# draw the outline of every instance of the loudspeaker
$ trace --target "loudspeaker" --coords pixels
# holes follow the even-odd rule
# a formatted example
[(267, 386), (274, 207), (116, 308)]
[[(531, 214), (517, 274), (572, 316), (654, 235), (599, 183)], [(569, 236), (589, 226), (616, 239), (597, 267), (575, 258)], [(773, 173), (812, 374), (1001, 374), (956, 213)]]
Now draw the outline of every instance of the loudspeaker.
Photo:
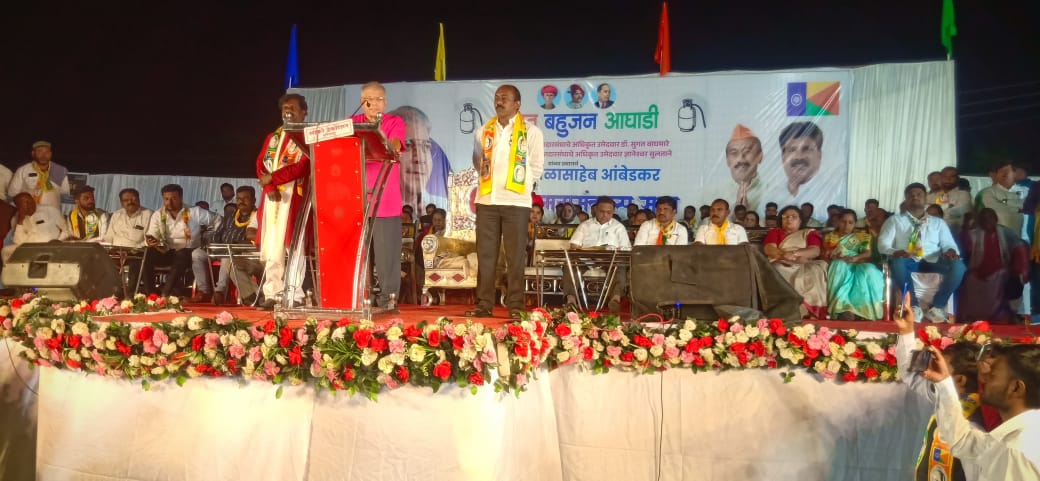
[(36, 289), (39, 295), (44, 295), (53, 300), (93, 300), (121, 294), (122, 287), (115, 265), (104, 247), (96, 243), (71, 243), (50, 242), (46, 243), (26, 243), (19, 246), (3, 268), (2, 277), (3, 284), (7, 287)]
[(667, 318), (692, 318), (711, 321), (721, 316), (757, 311), (769, 318), (779, 318), (788, 322), (800, 321), (799, 307), (803, 299), (771, 265), (756, 245), (745, 244), (737, 246), (637, 246), (632, 249), (630, 273), (631, 314), (633, 319), (649, 313), (658, 313)]

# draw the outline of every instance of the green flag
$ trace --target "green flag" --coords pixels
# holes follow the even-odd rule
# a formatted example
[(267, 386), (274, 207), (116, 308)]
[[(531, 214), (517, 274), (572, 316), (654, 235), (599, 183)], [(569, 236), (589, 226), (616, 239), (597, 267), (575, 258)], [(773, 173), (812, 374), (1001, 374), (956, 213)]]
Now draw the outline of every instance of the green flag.
[(955, 22), (955, 17), (953, 0), (943, 0), (943, 4), (941, 28), (941, 43), (946, 47), (948, 59), (952, 57), (953, 48), (952, 37), (957, 36), (957, 30)]

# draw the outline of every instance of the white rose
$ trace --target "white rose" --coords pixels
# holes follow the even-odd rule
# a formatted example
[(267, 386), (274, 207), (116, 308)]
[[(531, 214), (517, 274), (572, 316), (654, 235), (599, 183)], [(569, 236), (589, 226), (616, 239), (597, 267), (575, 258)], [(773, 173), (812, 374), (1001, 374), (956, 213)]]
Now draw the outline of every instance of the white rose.
[(262, 357), (267, 360), (270, 356), (270, 353), (272, 349), (272, 347), (265, 344), (260, 346), (261, 348)]
[(661, 356), (662, 355), (664, 350), (663, 346), (657, 345), (655, 345), (650, 348), (649, 352), (652, 356), (657, 357)]
[(194, 366), (189, 366), (186, 370), (187, 373), (190, 378), (197, 378), (202, 375), (196, 370)]
[(788, 344), (785, 340), (781, 339), (777, 339), (775, 342), (776, 347), (780, 349), (787, 348)]
[(164, 373), (165, 371), (165, 367), (163, 366), (157, 366), (153, 368), (152, 368), (150, 372), (154, 375), (160, 375)]
[(140, 357), (137, 355), (131, 355), (128, 360), (129, 365), (132, 367), (136, 367), (140, 366)]
[(723, 363), (732, 366), (736, 367), (740, 365), (739, 360), (736, 356), (731, 353), (727, 353), (723, 359)]
[(38, 350), (40, 357), (46, 360), (50, 358), (49, 352), (45, 349), (40, 349), (42, 350)]
[(70, 351), (68, 355), (67, 356), (70, 360), (78, 362), (82, 359), (79, 354), (74, 351)]
[(361, 319), (358, 324), (359, 330), (371, 330), (374, 326), (374, 321), (370, 319)]
[(44, 338), (50, 338), (54, 336), (54, 332), (51, 328), (47, 327), (42, 327), (36, 330), (36, 336)]
[(406, 355), (403, 353), (393, 353), (388, 356), (392, 362), (396, 365), (402, 365), (406, 359)]
[(792, 333), (799, 339), (803, 340), (807, 340), (811, 333), (812, 329), (806, 325), (800, 325), (802, 326), (797, 326), (792, 329)]
[(121, 302), (119, 306), (121, 311), (130, 311), (133, 307), (133, 302), (128, 300), (125, 300)]
[(669, 335), (671, 336), (666, 337), (664, 344), (667, 347), (673, 347), (677, 345), (677, 340), (675, 336)]
[(574, 348), (574, 344), (572, 340), (568, 337), (568, 338), (563, 339), (561, 345), (564, 349), (569, 350), (573, 349)]
[(178, 297), (176, 296), (169, 296), (167, 300), (168, 300), (168, 304), (179, 304), (180, 302)]
[(408, 351), (408, 356), (411, 361), (417, 363), (421, 362), (425, 356), (425, 349), (421, 345), (417, 344), (412, 344)]
[(597, 340), (598, 341), (594, 341), (592, 345), (593, 345), (594, 351), (600, 352), (604, 351), (605, 347), (604, 344)]
[(180, 347), (184, 347), (188, 345), (190, 342), (190, 338), (189, 336), (181, 335), (176, 341), (176, 345)]
[(378, 354), (369, 348), (365, 348), (361, 355), (361, 361), (363, 366), (368, 366), (375, 362), (379, 358)]
[(184, 316), (179, 316), (175, 318), (171, 321), (172, 325), (177, 328), (184, 328), (186, 325), (187, 318)]
[(827, 368), (827, 362), (820, 360), (822, 361), (816, 361), (814, 364), (814, 369), (818, 372), (822, 372), (826, 370)]
[(832, 372), (837, 373), (839, 372), (842, 366), (841, 363), (835, 360), (830, 360), (827, 365), (827, 369)]
[(747, 343), (750, 339), (750, 335), (745, 331), (741, 331), (740, 333), (736, 334), (735, 339), (736, 337), (737, 342), (743, 343)]
[(619, 343), (622, 347), (626, 347), (630, 344), (630, 340), (627, 336), (623, 335), (620, 340)]
[(386, 332), (386, 338), (389, 340), (396, 340), (400, 338), (403, 334), (401, 328), (395, 325), (389, 328)]
[(690, 331), (692, 331), (696, 329), (696, 323), (693, 319), (688, 319), (684, 322), (683, 329)]
[(844, 361), (847, 366), (848, 366), (850, 370), (858, 368), (858, 364), (859, 360), (851, 357), (849, 357)]
[(883, 381), (887, 381), (891, 379), (893, 374), (889, 371), (882, 371), (880, 375), (880, 380)]
[(866, 350), (871, 356), (875, 356), (883, 351), (881, 347), (877, 343), (873, 342), (868, 342), (866, 346)]
[(0, 317), (4, 317), (8, 316), (11, 312), (10, 306), (5, 304), (6, 305), (0, 305)]
[(344, 327), (338, 327), (331, 333), (331, 340), (342, 340), (345, 338), (346, 328)]
[(646, 360), (648, 357), (648, 353), (646, 349), (642, 348), (639, 348), (633, 351), (635, 359), (641, 362)]
[(847, 355), (851, 355), (856, 351), (857, 347), (854, 343), (848, 343), (843, 346), (843, 350)]
[(381, 358), (378, 362), (378, 369), (384, 373), (388, 374), (392, 372), (394, 368), (394, 364), (389, 358), (388, 356)]
[(680, 340), (684, 342), (684, 343), (689, 341), (693, 336), (692, 331), (687, 329), (681, 329), (678, 336)]
[(177, 349), (177, 345), (173, 343), (168, 343), (163, 345), (160, 349), (160, 350), (163, 354), (168, 355), (173, 354)]
[(272, 347), (276, 346), (278, 342), (278, 338), (273, 335), (269, 334), (264, 336), (263, 344), (268, 347)]
[(327, 340), (330, 334), (330, 329), (326, 327), (319, 330), (316, 335), (316, 341), (320, 342), (323, 341)]
[(107, 350), (115, 350), (116, 348), (116, 343), (114, 339), (110, 338), (107, 338), (104, 343)]
[(139, 361), (141, 365), (146, 366), (150, 366), (154, 364), (155, 362), (154, 358), (150, 356), (140, 356)]
[(38, 357), (37, 354), (36, 350), (35, 350), (28, 349), (24, 351), (25, 353), (26, 358), (31, 361), (36, 359)]
[(287, 363), (287, 359), (284, 354), (275, 354), (275, 359), (276, 363), (283, 365)]
[(73, 324), (72, 329), (73, 334), (81, 336), (89, 333), (89, 328), (86, 323), (81, 321)]
[(202, 328), (203, 322), (203, 318), (196, 316), (191, 316), (187, 321), (187, 325), (188, 329), (193, 330), (198, 330)]
[(557, 358), (558, 362), (563, 363), (570, 359), (570, 353), (567, 351), (562, 351), (558, 353), (557, 354)]
[(83, 358), (90, 358), (91, 356), (90, 352), (86, 347), (82, 347), (79, 352), (79, 355)]
[(239, 330), (234, 334), (238, 344), (244, 345), (248, 344), (251, 340), (251, 336), (248, 331), (244, 330)]
[(463, 324), (457, 324), (453, 326), (454, 335), (456, 336), (456, 337), (465, 335), (467, 330), (466, 326)]
[(526, 320), (524, 320), (520, 322), (520, 327), (527, 331), (533, 330), (533, 326), (530, 321)]
[(723, 337), (723, 340), (724, 344), (728, 345), (737, 342), (736, 337), (732, 332), (726, 332)]
[(750, 327), (746, 327), (744, 331), (749, 338), (752, 338), (759, 337), (760, 333), (760, 329), (756, 326), (752, 326)]

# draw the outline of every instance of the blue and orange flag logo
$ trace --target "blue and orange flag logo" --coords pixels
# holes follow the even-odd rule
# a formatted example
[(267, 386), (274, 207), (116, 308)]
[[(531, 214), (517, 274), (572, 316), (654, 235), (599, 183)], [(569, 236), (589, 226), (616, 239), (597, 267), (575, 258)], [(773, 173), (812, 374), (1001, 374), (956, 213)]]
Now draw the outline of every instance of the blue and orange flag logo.
[(840, 109), (840, 82), (794, 82), (787, 85), (787, 116), (826, 116), (839, 115)]

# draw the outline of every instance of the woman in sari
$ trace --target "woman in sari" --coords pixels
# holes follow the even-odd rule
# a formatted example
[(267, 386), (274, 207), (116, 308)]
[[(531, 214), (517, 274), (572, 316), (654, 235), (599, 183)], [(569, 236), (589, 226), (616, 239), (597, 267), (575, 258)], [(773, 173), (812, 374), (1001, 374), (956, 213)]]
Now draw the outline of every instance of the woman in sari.
[(836, 230), (829, 233), (824, 237), (824, 249), (823, 258), (830, 261), (827, 277), (828, 281), (829, 312), (841, 320), (874, 320), (883, 318), (884, 286), (883, 274), (877, 266), (871, 263), (873, 238), (869, 232), (855, 231), (857, 216), (854, 211), (846, 209), (841, 212), (837, 219)]
[(780, 213), (781, 227), (770, 230), (765, 237), (764, 252), (774, 267), (803, 298), (802, 309), (803, 317), (819, 319), (826, 319), (827, 299), (827, 286), (826, 277), (827, 263), (818, 259), (821, 253), (822, 239), (818, 231), (814, 229), (803, 229), (803, 214), (797, 206), (790, 205), (783, 208)]

